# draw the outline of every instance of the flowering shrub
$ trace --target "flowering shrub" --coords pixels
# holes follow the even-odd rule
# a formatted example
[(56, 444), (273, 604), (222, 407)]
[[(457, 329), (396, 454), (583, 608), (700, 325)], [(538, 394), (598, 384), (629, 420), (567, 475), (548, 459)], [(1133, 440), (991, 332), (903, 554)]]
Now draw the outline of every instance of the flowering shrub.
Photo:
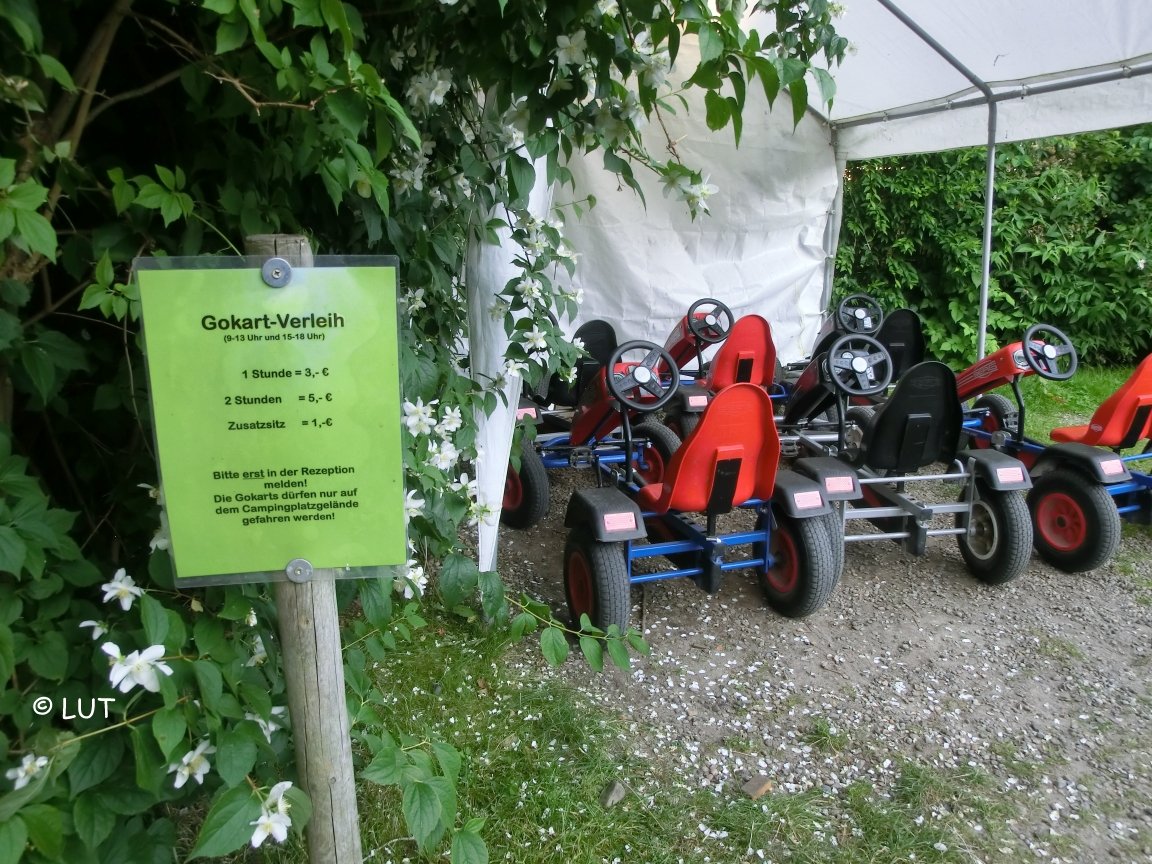
[[(493, 503), (477, 496), (475, 411), (492, 409), (506, 376), (566, 373), (579, 353), (548, 316), (573, 315), (581, 298), (555, 288), (556, 268), (573, 268), (577, 255), (563, 240), (564, 213), (530, 214), (527, 197), (539, 178), (564, 184), (570, 155), (601, 150), (605, 167), (636, 189), (635, 170), (653, 171), (696, 214), (718, 191), (696, 167), (681, 164), (671, 141), (659, 152), (646, 151), (637, 132), (677, 106), (682, 87), (706, 90), (707, 124), (737, 134), (747, 85), (786, 95), (798, 117), (812, 79), (827, 93), (827, 76), (808, 71), (822, 54), (834, 61), (844, 50), (823, 0), (779, 0), (757, 4), (776, 18), (771, 33), (743, 29), (741, 2), (483, 0), (410, 4), (329, 0), (206, 0), (198, 4), (24, 0), (0, 6), (0, 42), (11, 61), (0, 75), (0, 617), (1, 742), (11, 788), (0, 795), (0, 864), (30, 855), (37, 861), (154, 861), (178, 847), (196, 859), (281, 841), (308, 821), (308, 799), (289, 781), (293, 768), (273, 605), (262, 585), (187, 589), (173, 584), (159, 494), (140, 488), (156, 480), (138, 329), (139, 304), (127, 270), (135, 255), (235, 254), (245, 234), (306, 231), (318, 253), (397, 254), (406, 315), (402, 325), (403, 436), (411, 555), (402, 576), (340, 585), (349, 615), (345, 675), (364, 778), (402, 787), (404, 812), (415, 845), (430, 855), (448, 843), (453, 861), (485, 861), (480, 820), (457, 820), (454, 790), (463, 755), (412, 730), (380, 729), (368, 667), (425, 624), (418, 613), (435, 575), (435, 601), (463, 615), (509, 622), (513, 636), (539, 631), (545, 657), (560, 663), (569, 644), (539, 603), (507, 598), (497, 574), (480, 572), (461, 546), (460, 527), (494, 519)], [(518, 270), (488, 310), (512, 342), (497, 381), (469, 375), (463, 259), (467, 243), (491, 241), (503, 229), (518, 247)], [(585, 629), (579, 645), (591, 661), (628, 662), (624, 635)], [(699, 39), (700, 66), (668, 83), (685, 34)]]

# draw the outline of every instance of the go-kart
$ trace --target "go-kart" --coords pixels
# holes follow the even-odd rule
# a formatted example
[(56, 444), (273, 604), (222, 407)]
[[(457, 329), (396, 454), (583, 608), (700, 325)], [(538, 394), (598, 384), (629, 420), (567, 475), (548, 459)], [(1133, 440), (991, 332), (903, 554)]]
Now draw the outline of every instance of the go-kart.
[[(883, 404), (848, 406), (851, 400), (883, 392), (892, 376), (893, 361), (881, 344), (869, 335), (842, 336), (803, 373), (789, 406), (798, 427), (790, 430), (786, 413), (781, 432), (795, 436), (798, 452), (832, 455), (856, 469), (863, 496), (837, 506), (842, 518), (845, 543), (878, 540), (899, 541), (912, 555), (924, 555), (929, 536), (955, 535), (966, 566), (981, 581), (994, 585), (1016, 578), (1027, 565), (1033, 533), (1022, 491), (1031, 486), (1026, 468), (1019, 460), (995, 450), (960, 449), (963, 419), (954, 373), (939, 361), (921, 361), (906, 371)], [(958, 499), (934, 502), (922, 500), (932, 493), (931, 480), (962, 486)], [(810, 418), (825, 410), (830, 398), (836, 401), (836, 423), (810, 426)], [(851, 532), (850, 522), (869, 521), (879, 532)], [(934, 527), (935, 518), (951, 516), (954, 524)], [(944, 471), (924, 473), (934, 463), (948, 466)], [(913, 496), (911, 489), (926, 490)]]
[[(547, 398), (522, 399), (518, 416), (539, 423), (540, 430), (534, 438), (522, 435), (518, 458), (509, 461), (500, 520), (510, 528), (530, 529), (545, 516), (551, 503), (547, 471), (551, 469), (625, 463), (629, 447), (645, 479), (658, 481), (664, 465), (681, 442), (665, 425), (654, 422), (636, 426), (630, 440), (618, 433), (621, 426), (619, 407), (606, 385), (606, 373), (646, 376), (641, 401), (649, 411), (665, 405), (676, 389), (665, 392), (666, 384), (679, 377), (679, 370), (694, 359), (702, 368), (704, 347), (722, 342), (727, 337), (734, 316), (722, 302), (707, 297), (693, 303), (684, 317), (674, 327), (663, 348), (632, 342), (618, 345), (614, 329), (605, 321), (586, 322), (574, 335), (583, 342), (589, 357), (578, 362), (572, 386), (555, 376), (548, 384)], [(539, 401), (548, 401), (547, 411), (539, 407)]]
[[(644, 463), (631, 459), (622, 464), (599, 462), (601, 485), (573, 493), (564, 520), (569, 532), (564, 553), (565, 592), (572, 619), (579, 627), (583, 615), (598, 629), (627, 628), (631, 611), (630, 586), (663, 579), (688, 578), (709, 594), (719, 590), (724, 572), (747, 568), (756, 573), (770, 606), (783, 615), (797, 617), (814, 613), (826, 603), (840, 576), (837, 528), (820, 480), (779, 467), (780, 448), (769, 394), (752, 383), (737, 383), (720, 391), (712, 400), (700, 421), (664, 466), (660, 482), (645, 483)], [(645, 398), (654, 392), (645, 374), (608, 375), (605, 386), (617, 403), (625, 439), (631, 437), (631, 413), (651, 411), (654, 403)], [(738, 507), (756, 513), (754, 528), (727, 533), (720, 532), (719, 517)], [(858, 493), (851, 471), (836, 463), (826, 483)], [(665, 558), (672, 568), (642, 574), (633, 567), (639, 560)], [(820, 478), (827, 474), (827, 460), (813, 459), (807, 469)], [(733, 557), (728, 550), (745, 546), (751, 557)], [(649, 343), (650, 356), (662, 350)], [(663, 394), (676, 390), (670, 382)]]
[[(969, 413), (968, 432), (975, 447), (991, 448), (1014, 455), (1027, 465), (1035, 483), (1027, 498), (1033, 525), (1034, 545), (1041, 558), (1058, 569), (1071, 573), (1091, 571), (1107, 562), (1119, 547), (1122, 520), (1152, 522), (1152, 476), (1129, 471), (1128, 463), (1150, 457), (1142, 453), (1124, 456), (1119, 453), (1149, 438), (1148, 420), (1152, 405), (1152, 358), (1146, 358), (1113, 395), (1101, 404), (1087, 425), (1056, 428), (1049, 433), (1055, 444), (1044, 443), (1025, 435), (1025, 404), (1018, 382), (1032, 373), (1051, 380), (1066, 380), (1075, 373), (1079, 360), (1070, 338), (1053, 326), (1037, 324), (1027, 330), (1022, 341), (1005, 346), (959, 375), (961, 400), (982, 392)], [(1001, 394), (985, 392), (1008, 384), (1012, 390), (1014, 402)]]

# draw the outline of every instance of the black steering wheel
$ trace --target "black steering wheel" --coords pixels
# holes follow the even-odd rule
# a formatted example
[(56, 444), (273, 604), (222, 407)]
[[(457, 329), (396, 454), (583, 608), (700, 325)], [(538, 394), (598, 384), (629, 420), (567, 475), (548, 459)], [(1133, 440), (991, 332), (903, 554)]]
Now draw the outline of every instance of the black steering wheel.
[(879, 303), (872, 296), (862, 293), (847, 295), (838, 305), (836, 315), (840, 329), (848, 333), (855, 333), (866, 334), (874, 332), (879, 329), (884, 317), (883, 311)]
[(1049, 380), (1068, 380), (1078, 368), (1078, 355), (1069, 337), (1054, 326), (1039, 323), (1029, 327), (1022, 338), (1025, 363), (1037, 374)]
[(891, 381), (893, 372), (893, 362), (886, 348), (874, 338), (863, 335), (849, 335), (839, 338), (829, 349), (826, 362), (829, 377), (835, 388), (850, 396), (868, 396), (883, 391)]
[[(688, 328), (693, 335), (702, 342), (708, 344), (716, 344), (722, 342), (727, 336), (732, 326), (734, 319), (732, 312), (723, 302), (710, 298), (703, 298), (694, 302), (689, 308), (687, 315)], [(697, 318), (697, 312), (704, 306), (712, 307), (702, 316)]]
[[(679, 384), (679, 371), (669, 352), (653, 343), (641, 340), (633, 340), (620, 345), (611, 356), (606, 365), (606, 383), (609, 394), (627, 408), (644, 412), (657, 410), (671, 400)], [(637, 363), (623, 360), (627, 353), (645, 351), (645, 357)], [(658, 370), (661, 366), (669, 371), (670, 381), (666, 389), (662, 384)], [(644, 402), (627, 394), (634, 392), (645, 393), (655, 398)], [(626, 373), (615, 373), (615, 367), (624, 362), (630, 367)]]

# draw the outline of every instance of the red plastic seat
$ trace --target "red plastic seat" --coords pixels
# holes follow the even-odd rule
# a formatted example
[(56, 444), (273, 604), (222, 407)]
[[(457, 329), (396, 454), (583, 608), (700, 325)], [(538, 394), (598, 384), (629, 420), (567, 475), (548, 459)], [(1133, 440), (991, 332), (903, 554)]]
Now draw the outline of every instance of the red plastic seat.
[(769, 498), (774, 488), (780, 453), (780, 444), (774, 421), (771, 399), (763, 388), (751, 383), (735, 383), (718, 393), (701, 417), (701, 421), (672, 457), (665, 470), (662, 484), (648, 484), (640, 490), (637, 500), (643, 510), (662, 514), (670, 510), (693, 512), (724, 512), (752, 498)]
[(711, 362), (705, 388), (715, 393), (736, 383), (750, 383), (765, 387), (772, 385), (776, 362), (776, 352), (769, 323), (760, 315), (746, 315), (735, 322), (723, 344)]
[(1122, 449), (1134, 446), (1137, 442), (1152, 435), (1152, 355), (1148, 355), (1136, 368), (1130, 377), (1098, 407), (1087, 425), (1059, 427), (1051, 431), (1051, 438), (1057, 442), (1085, 444)]

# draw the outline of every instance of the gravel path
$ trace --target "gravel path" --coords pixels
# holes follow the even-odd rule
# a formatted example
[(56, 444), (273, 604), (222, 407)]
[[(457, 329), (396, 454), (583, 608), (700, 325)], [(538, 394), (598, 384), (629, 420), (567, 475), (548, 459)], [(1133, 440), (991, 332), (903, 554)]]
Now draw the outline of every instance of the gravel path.
[[(1152, 651), (1152, 531), (1127, 527), (1120, 552), (1108, 565), (1090, 574), (1065, 575), (1034, 558), (1027, 572), (1011, 584), (989, 588), (969, 576), (952, 538), (931, 538), (925, 557), (913, 558), (891, 542), (849, 544), (841, 582), (827, 607), (803, 621), (784, 619), (767, 608), (750, 576), (736, 571), (711, 598), (685, 580), (653, 583), (633, 591), (633, 623), (641, 622), (652, 653), (624, 672), (593, 673), (575, 657), (558, 672), (597, 702), (620, 714), (636, 734), (634, 745), (668, 761), (685, 783), (733, 796), (751, 775), (768, 775), (776, 792), (836, 791), (861, 778), (883, 792), (906, 759), (944, 769), (978, 768), (1021, 807), (1009, 829), (1017, 840), (1001, 859), (1075, 862), (1152, 861), (1152, 723), (1148, 665)], [(566, 616), (562, 588), (563, 510), (572, 489), (593, 481), (589, 472), (553, 472), (552, 513), (530, 532), (501, 532), (500, 569), (510, 585), (550, 602), (562, 619)], [(525, 647), (522, 660), (538, 663), (538, 651)]]

